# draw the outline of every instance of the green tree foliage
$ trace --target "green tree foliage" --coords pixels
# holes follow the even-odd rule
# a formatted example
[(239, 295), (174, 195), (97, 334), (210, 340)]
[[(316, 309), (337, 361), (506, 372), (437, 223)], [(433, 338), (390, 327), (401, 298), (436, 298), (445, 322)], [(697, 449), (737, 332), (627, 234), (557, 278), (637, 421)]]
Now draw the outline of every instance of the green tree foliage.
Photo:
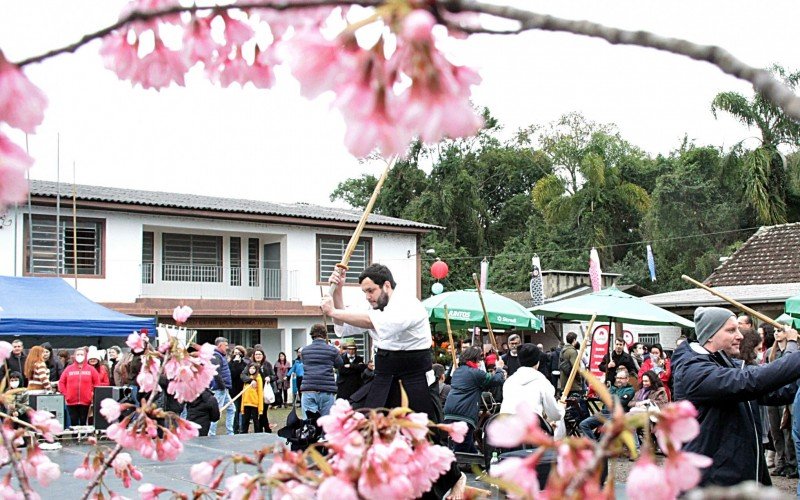
[[(747, 205), (754, 211), (758, 221), (763, 224), (779, 224), (787, 221), (787, 182), (785, 157), (779, 150), (780, 146), (796, 146), (800, 140), (800, 124), (790, 119), (776, 106), (757, 94), (749, 99), (736, 92), (723, 92), (716, 95), (710, 108), (716, 117), (719, 110), (731, 115), (745, 125), (758, 131), (760, 144), (754, 149), (746, 149), (742, 141), (733, 147), (730, 153), (736, 163), (740, 165), (739, 176)], [(796, 89), (800, 80), (800, 71), (790, 72), (775, 64), (769, 70), (792, 89)]]
[[(725, 153), (716, 146), (696, 146), (685, 138), (672, 154), (652, 158), (623, 138), (613, 125), (595, 123), (574, 112), (550, 124), (530, 126), (505, 139), (499, 123), (485, 111), (486, 128), (474, 139), (444, 141), (428, 148), (416, 143), (390, 174), (377, 201), (374, 212), (442, 226), (422, 239), (423, 247), (436, 249), (436, 256), (422, 255), (422, 295), (427, 296), (434, 281), (428, 270), (436, 257), (448, 263), (451, 272), (442, 282), (446, 290), (473, 288), (472, 273), (479, 273), (482, 258), (490, 259), (489, 287), (498, 292), (527, 290), (532, 255), (539, 254), (544, 268), (587, 272), (589, 249), (597, 246), (604, 270), (623, 274), (622, 283), (638, 284), (657, 293), (686, 287), (681, 273), (704, 279), (753, 232), (752, 227), (761, 221), (800, 220), (800, 155), (796, 152), (800, 128), (758, 98), (749, 100), (731, 93), (718, 94), (712, 109), (728, 111), (761, 131), (761, 147), (751, 151), (740, 145)], [(363, 210), (377, 182), (374, 176), (367, 175), (342, 181), (331, 196)], [(656, 261), (657, 281), (651, 283), (646, 260), (646, 244), (651, 243)], [(798, 75), (775, 70), (792, 84), (798, 80)], [(778, 146), (790, 150), (781, 155)]]

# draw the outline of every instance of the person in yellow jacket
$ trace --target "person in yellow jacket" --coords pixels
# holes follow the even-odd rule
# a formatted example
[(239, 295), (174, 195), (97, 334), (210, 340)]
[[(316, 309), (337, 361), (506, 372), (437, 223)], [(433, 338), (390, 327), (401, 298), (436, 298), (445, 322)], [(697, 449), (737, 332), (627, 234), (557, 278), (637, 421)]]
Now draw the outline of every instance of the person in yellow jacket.
[(245, 369), (251, 380), (251, 382), (246, 386), (242, 395), (242, 410), (243, 416), (242, 433), (248, 432), (251, 418), (254, 424), (254, 432), (263, 432), (260, 416), (265, 410), (264, 406), (263, 387), (263, 380), (260, 373), (259, 367), (256, 363), (252, 363)]

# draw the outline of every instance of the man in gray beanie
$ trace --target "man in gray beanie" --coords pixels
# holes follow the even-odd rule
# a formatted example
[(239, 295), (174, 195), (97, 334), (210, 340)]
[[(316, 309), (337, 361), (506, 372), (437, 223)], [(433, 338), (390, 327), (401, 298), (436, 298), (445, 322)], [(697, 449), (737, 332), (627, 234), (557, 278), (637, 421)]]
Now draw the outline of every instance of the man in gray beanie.
[[(752, 479), (766, 485), (771, 484), (760, 436), (755, 422), (754, 411), (759, 411), (750, 401), (757, 401), (762, 404), (789, 404), (797, 391), (795, 382), (800, 376), (800, 352), (787, 355), (773, 363), (743, 369), (740, 361), (733, 359), (739, 356), (739, 346), (743, 337), (739, 330), (736, 316), (729, 310), (717, 307), (700, 307), (695, 312), (694, 318), (697, 342), (685, 342), (677, 347), (671, 359), (674, 384), (674, 400), (689, 400), (697, 409), (699, 414), (700, 434), (683, 448), (688, 451), (712, 457), (713, 465), (703, 470), (700, 486), (716, 485), (731, 486)], [(787, 338), (797, 340), (796, 330), (787, 330)]]

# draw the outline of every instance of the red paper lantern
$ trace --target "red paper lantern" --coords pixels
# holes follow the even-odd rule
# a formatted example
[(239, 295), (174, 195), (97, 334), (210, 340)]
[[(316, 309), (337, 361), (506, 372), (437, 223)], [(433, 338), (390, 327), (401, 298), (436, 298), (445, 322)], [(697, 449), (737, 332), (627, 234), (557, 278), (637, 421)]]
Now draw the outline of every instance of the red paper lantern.
[(430, 271), (433, 278), (438, 279), (442, 279), (446, 277), (449, 272), (448, 266), (444, 261), (438, 260), (432, 264)]

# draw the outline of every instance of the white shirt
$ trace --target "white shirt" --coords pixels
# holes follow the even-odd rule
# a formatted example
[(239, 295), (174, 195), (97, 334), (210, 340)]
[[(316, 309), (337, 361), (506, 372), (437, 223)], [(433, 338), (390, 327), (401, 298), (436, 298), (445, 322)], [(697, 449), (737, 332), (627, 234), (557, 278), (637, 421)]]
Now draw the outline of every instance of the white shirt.
[[(396, 288), (392, 294), (387, 305), (383, 310), (368, 308), (367, 312), (375, 329), (368, 330), (376, 348), (392, 351), (431, 349), (432, 342), (430, 326), (427, 311), (420, 301), (414, 297), (409, 297), (399, 294)], [(337, 336), (354, 336), (362, 333), (366, 329), (353, 326), (346, 323), (342, 325), (334, 325), (334, 331)]]
[(531, 367), (522, 367), (517, 369), (514, 374), (507, 378), (503, 386), (503, 399), (499, 413), (515, 414), (519, 404), (523, 402), (527, 403), (535, 413), (552, 421), (561, 420), (564, 416), (565, 408), (557, 403), (555, 396), (555, 389), (548, 379), (539, 371)]

